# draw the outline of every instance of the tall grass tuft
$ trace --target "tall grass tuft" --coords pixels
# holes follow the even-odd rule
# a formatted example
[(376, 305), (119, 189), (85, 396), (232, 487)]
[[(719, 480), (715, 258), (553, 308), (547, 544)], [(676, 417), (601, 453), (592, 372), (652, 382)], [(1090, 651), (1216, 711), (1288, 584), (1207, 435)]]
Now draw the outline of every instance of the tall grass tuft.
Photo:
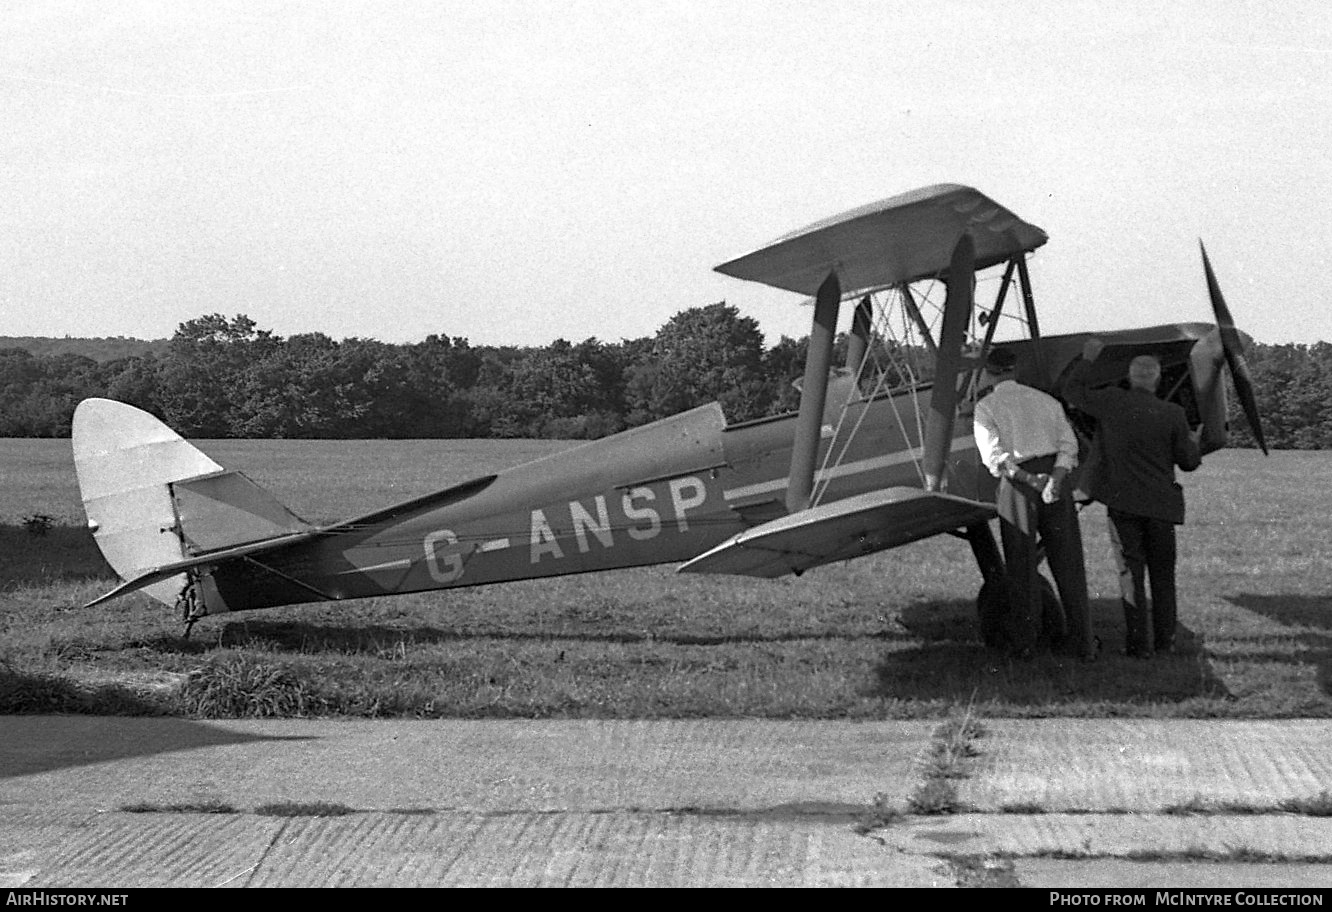
[(285, 667), (260, 661), (241, 654), (230, 654), (216, 659), (191, 673), (180, 691), (179, 698), (186, 713), (197, 718), (246, 718), (303, 717), (315, 711), (317, 701), (307, 690), (303, 683)]
[(261, 805), (255, 809), (255, 813), (260, 816), (287, 817), (324, 817), (343, 816), (357, 813), (356, 809), (338, 803), (321, 801), (305, 802), (292, 802), (288, 801)]
[(1312, 798), (1294, 798), (1283, 800), (1279, 805), (1280, 809), (1286, 812), (1320, 817), (1332, 816), (1332, 792), (1324, 790)]
[(963, 712), (940, 725), (935, 731), (930, 754), (925, 766), (923, 780), (908, 799), (908, 806), (912, 814), (929, 815), (960, 813), (969, 809), (959, 800), (955, 781), (970, 776), (969, 761), (981, 753), (974, 742), (986, 733), (974, 714), (974, 693)]
[(122, 805), (119, 810), (126, 813), (168, 813), (191, 814), (235, 814), (239, 812), (233, 805), (213, 799), (206, 799), (197, 801), (166, 804), (157, 804), (149, 802), (138, 802)]

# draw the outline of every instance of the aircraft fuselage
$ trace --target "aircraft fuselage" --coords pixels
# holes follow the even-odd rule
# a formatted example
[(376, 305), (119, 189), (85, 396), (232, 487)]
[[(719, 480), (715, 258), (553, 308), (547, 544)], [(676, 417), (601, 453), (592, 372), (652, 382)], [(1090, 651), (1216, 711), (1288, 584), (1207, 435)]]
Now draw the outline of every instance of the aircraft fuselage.
[[(208, 613), (328, 599), (348, 599), (684, 561), (752, 526), (784, 515), (795, 415), (785, 415), (727, 427), (719, 406), (710, 404), (647, 426), (585, 444), (459, 487), (456, 497), (429, 498), (331, 528), (315, 539), (265, 554), (257, 561), (230, 561), (214, 569), (204, 588)], [(920, 432), (914, 398), (930, 394), (927, 386), (849, 405), (837, 435), (825, 424), (815, 485), (816, 496), (825, 502), (891, 486), (920, 486)], [(967, 421), (960, 421), (949, 462), (949, 492), (981, 500), (993, 494), (989, 474), (979, 467)]]

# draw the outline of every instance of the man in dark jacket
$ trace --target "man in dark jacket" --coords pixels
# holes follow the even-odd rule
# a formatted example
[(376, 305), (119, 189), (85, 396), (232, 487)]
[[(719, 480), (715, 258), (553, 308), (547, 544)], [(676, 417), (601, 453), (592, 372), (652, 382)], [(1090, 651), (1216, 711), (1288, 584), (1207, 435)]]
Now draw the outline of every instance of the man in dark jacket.
[[(1160, 361), (1150, 355), (1137, 356), (1129, 365), (1129, 390), (1116, 386), (1094, 389), (1088, 384), (1088, 372), (1104, 345), (1094, 337), (1085, 343), (1081, 362), (1075, 365), (1065, 385), (1065, 398), (1073, 406), (1097, 419), (1097, 458), (1086, 484), (1089, 495), (1106, 506), (1126, 621), (1126, 653), (1132, 656), (1146, 657), (1173, 649), (1177, 617), (1175, 570), (1176, 562), (1176, 525), (1184, 522), (1185, 505), (1182, 488), (1175, 482), (1175, 467), (1191, 472), (1201, 464), (1199, 444), (1202, 428), (1190, 432), (1183, 407), (1155, 396), (1161, 373)], [(1151, 605), (1146, 596), (1145, 575), (1150, 577)]]

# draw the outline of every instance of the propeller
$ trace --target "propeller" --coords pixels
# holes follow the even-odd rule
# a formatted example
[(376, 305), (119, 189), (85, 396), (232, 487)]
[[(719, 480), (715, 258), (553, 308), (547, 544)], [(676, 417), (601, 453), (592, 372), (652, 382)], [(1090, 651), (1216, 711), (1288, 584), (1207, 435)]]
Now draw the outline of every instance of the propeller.
[(1222, 350), (1244, 413), (1255, 438), (1264, 454), (1268, 454), (1256, 401), (1253, 384), (1243, 352), (1244, 346), (1218, 284), (1204, 245), (1200, 238), (1200, 247), (1211, 303), (1220, 335)]

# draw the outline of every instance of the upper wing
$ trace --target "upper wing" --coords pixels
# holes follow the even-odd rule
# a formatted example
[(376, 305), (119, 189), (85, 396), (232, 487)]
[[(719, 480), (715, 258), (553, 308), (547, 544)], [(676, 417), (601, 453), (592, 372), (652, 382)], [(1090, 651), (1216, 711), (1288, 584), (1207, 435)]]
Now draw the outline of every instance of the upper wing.
[(947, 275), (950, 257), (959, 236), (970, 230), (975, 243), (975, 269), (982, 269), (1043, 245), (1048, 239), (1046, 233), (974, 189), (957, 184), (940, 184), (905, 193), (834, 216), (786, 235), (756, 251), (716, 267), (723, 274), (813, 296), (830, 271), (836, 271), (844, 293)]

